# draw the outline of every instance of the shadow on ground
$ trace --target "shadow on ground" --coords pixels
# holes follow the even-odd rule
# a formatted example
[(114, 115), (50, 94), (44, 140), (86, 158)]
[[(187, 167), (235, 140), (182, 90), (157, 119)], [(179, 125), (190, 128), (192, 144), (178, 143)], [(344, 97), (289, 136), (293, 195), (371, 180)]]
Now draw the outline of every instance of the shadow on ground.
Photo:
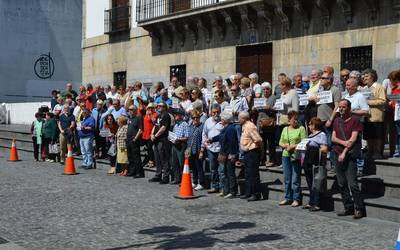
[(149, 247), (157, 249), (177, 249), (200, 248), (211, 248), (217, 243), (236, 244), (247, 243), (245, 244), (279, 240), (285, 238), (285, 236), (278, 234), (266, 234), (262, 233), (258, 234), (250, 234), (237, 240), (231, 241), (218, 238), (218, 235), (230, 233), (234, 233), (235, 230), (239, 230), (255, 228), (256, 224), (251, 222), (229, 222), (216, 227), (208, 228), (195, 232), (185, 233), (186, 229), (178, 226), (160, 226), (138, 231), (138, 234), (152, 236), (154, 240), (146, 242), (108, 249), (106, 250), (119, 250), (131, 248), (140, 248)]

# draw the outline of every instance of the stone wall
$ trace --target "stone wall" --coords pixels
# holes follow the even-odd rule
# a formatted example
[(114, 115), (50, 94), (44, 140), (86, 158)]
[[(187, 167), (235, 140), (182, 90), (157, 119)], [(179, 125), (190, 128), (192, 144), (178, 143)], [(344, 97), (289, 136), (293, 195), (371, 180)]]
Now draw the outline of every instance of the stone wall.
[[(151, 39), (143, 29), (137, 27), (131, 31), (131, 41), (116, 43), (108, 43), (107, 36), (102, 36), (84, 41), (83, 58), (83, 82), (106, 83), (113, 83), (113, 72), (127, 71), (127, 78), (128, 82), (138, 79), (146, 83), (160, 81), (168, 82), (169, 74), (169, 66), (173, 65), (186, 64), (187, 75), (204, 76), (208, 81), (217, 75), (228, 76), (236, 71), (236, 46), (231, 46), (167, 54), (163, 55), (152, 56), (151, 45)], [(328, 64), (333, 66), (336, 70), (335, 74), (337, 77), (340, 67), (341, 48), (369, 45), (373, 45), (373, 67), (378, 71), (379, 80), (383, 80), (389, 72), (400, 65), (400, 24), (394, 24), (362, 29), (328, 33), (273, 41), (273, 80), (281, 72), (285, 72), (290, 76), (298, 70), (308, 75), (313, 68), (320, 68)]]

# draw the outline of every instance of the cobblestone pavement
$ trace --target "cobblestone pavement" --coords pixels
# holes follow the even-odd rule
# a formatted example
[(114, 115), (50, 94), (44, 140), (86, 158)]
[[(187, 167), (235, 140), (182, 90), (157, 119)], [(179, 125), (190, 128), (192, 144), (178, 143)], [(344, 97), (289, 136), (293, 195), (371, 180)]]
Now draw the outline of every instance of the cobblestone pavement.
[(319, 212), (315, 214), (296, 208), (279, 208), (274, 201), (262, 201), (251, 203), (238, 199), (228, 200), (201, 192), (204, 196), (198, 199), (182, 201), (173, 198), (173, 194), (177, 193), (177, 186), (148, 183), (147, 179), (136, 179), (106, 175), (107, 166), (100, 166), (100, 169), (87, 171), (78, 169), (79, 175), (73, 176), (62, 176), (63, 166), (54, 163), (32, 162), (30, 154), (20, 153), (22, 161), (14, 163), (6, 161), (1, 152), (0, 162), (0, 237), (27, 249), (189, 249), (355, 249), (393, 249), (398, 234), (398, 224), (369, 218), (354, 222), (351, 218), (340, 219), (330, 212)]

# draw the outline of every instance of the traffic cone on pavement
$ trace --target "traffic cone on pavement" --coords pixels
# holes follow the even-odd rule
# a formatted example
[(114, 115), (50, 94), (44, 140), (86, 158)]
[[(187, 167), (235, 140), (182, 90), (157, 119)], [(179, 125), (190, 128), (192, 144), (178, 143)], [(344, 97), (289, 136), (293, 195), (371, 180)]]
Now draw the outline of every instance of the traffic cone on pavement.
[(67, 145), (68, 149), (67, 157), (65, 163), (64, 173), (62, 174), (69, 175), (75, 175), (76, 173), (75, 168), (74, 159), (72, 155), (72, 147), (71, 145)]
[(395, 250), (400, 250), (400, 229), (399, 231), (397, 240), (396, 245), (396, 246)]
[(184, 162), (184, 167), (181, 182), (180, 190), (179, 194), (174, 196), (175, 198), (182, 199), (192, 199), (200, 197), (198, 196), (194, 196), (193, 193), (191, 177), (189, 169), (189, 162), (187, 158), (186, 158)]
[(19, 161), (18, 154), (16, 146), (16, 139), (14, 138), (12, 142), (12, 144), (9, 157), (9, 161)]

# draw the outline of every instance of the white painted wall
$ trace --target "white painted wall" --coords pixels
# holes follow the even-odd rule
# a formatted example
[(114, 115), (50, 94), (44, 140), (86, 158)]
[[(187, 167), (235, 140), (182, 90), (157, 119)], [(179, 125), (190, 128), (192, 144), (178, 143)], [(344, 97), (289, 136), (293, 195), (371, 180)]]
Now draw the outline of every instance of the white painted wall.
[(31, 124), (34, 119), (35, 119), (35, 114), (41, 106), (45, 105), (49, 107), (50, 107), (50, 102), (33, 102), (29, 103), (7, 103), (5, 104), (8, 116), (8, 124)]
[(104, 10), (109, 9), (109, 0), (86, 0), (86, 25), (85, 38), (89, 38), (101, 35), (105, 34), (104, 33)]

